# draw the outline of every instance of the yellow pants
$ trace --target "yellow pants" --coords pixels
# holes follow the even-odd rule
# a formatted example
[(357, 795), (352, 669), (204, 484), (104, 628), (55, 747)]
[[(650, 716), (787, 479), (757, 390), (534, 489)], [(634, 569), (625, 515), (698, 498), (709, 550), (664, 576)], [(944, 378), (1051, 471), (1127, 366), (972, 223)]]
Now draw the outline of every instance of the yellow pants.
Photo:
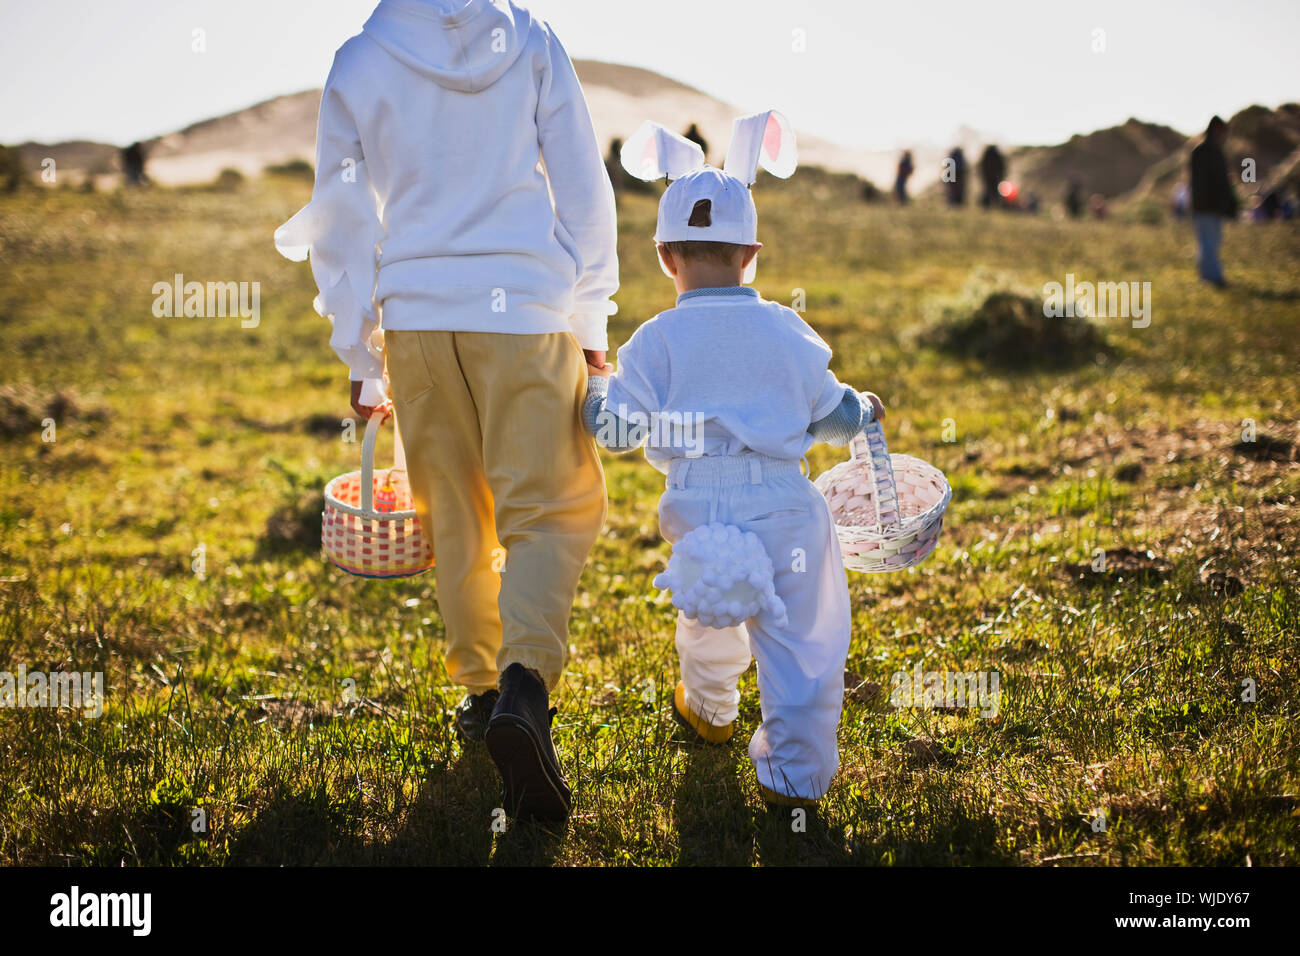
[(450, 677), (476, 694), (497, 686), (499, 673), (514, 662), (537, 670), (551, 689), (559, 682), (567, 655), (569, 617), (580, 574), (607, 512), (604, 477), (594, 443), (582, 427), (580, 413), (588, 379), (583, 354), (570, 332), (537, 335), (472, 332), (390, 330), (384, 335), (387, 366), (416, 507), (422, 527), (432, 530), (438, 600), (448, 639), (447, 667)]

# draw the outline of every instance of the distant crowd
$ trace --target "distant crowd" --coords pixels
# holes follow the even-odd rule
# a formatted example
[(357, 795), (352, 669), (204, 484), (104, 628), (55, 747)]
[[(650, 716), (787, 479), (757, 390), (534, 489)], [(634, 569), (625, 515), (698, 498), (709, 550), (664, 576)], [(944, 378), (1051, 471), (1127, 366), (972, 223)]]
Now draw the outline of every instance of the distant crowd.
[[(1227, 123), (1216, 115), (1210, 122), (1201, 141), (1191, 152), (1186, 176), (1175, 183), (1170, 200), (1170, 211), (1176, 220), (1192, 219), (1198, 241), (1198, 268), (1202, 279), (1221, 288), (1226, 285), (1218, 255), (1223, 221), (1242, 218), (1237, 191), (1231, 179), (1223, 149), (1228, 133)], [(1008, 162), (997, 145), (987, 144), (975, 165), (975, 179), (979, 185), (978, 203), (983, 208), (1036, 214), (1040, 209), (1040, 198), (1034, 191), (1023, 191), (1008, 175)], [(1251, 223), (1294, 219), (1298, 203), (1285, 183), (1257, 188), (1244, 217)], [(961, 146), (956, 146), (943, 161), (939, 184), (949, 207), (963, 207), (967, 201), (967, 184), (971, 179), (968, 161)], [(1107, 217), (1107, 197), (1097, 191), (1085, 198), (1085, 187), (1079, 176), (1070, 176), (1061, 199), (1064, 211), (1072, 219)], [(605, 165), (616, 193), (653, 190), (654, 186), (627, 175), (619, 159), (624, 141), (613, 139)], [(145, 171), (146, 153), (143, 145), (135, 142), (121, 151), (125, 184), (137, 186), (150, 183)], [(911, 150), (904, 150), (899, 159), (892, 191), (896, 203), (909, 204), (908, 184), (916, 169)], [(697, 124), (693, 123), (682, 133), (708, 156), (708, 145)]]
[[(1185, 176), (1178, 179), (1170, 195), (1170, 212), (1175, 220), (1192, 220), (1197, 240), (1199, 274), (1204, 281), (1221, 288), (1227, 286), (1218, 255), (1223, 222), (1241, 218), (1254, 223), (1292, 220), (1297, 214), (1297, 203), (1286, 182), (1260, 186), (1250, 198), (1244, 217), (1223, 149), (1228, 133), (1228, 124), (1216, 115), (1210, 122), (1200, 143), (1191, 151)], [(1040, 212), (1040, 197), (1008, 178), (1008, 161), (996, 144), (986, 145), (974, 167), (974, 180), (979, 186), (978, 204), (983, 208), (1034, 214)], [(957, 208), (967, 205), (967, 184), (972, 181), (970, 166), (962, 146), (955, 146), (942, 162), (940, 184), (946, 205)], [(1072, 219), (1104, 219), (1108, 213), (1107, 196), (1098, 192), (1087, 195), (1081, 176), (1068, 177), (1061, 200), (1065, 214)], [(622, 140), (611, 141), (607, 167), (616, 192), (654, 188), (625, 174), (619, 161)], [(911, 150), (903, 150), (898, 162), (892, 190), (893, 199), (901, 206), (911, 202), (907, 186), (917, 167)], [(682, 135), (698, 144), (707, 156), (707, 143), (694, 122)], [(874, 198), (880, 194), (867, 187), (863, 197)]]
[[(985, 146), (974, 166), (974, 180), (978, 185), (977, 203), (983, 208), (1034, 214), (1042, 209), (1042, 199), (1034, 190), (1023, 190), (1018, 183), (1008, 177), (1008, 160), (995, 144)], [(1253, 222), (1293, 219), (1297, 212), (1297, 201), (1283, 184), (1259, 189), (1250, 199), (1245, 218)], [(1100, 192), (1087, 193), (1082, 176), (1072, 175), (1067, 180), (1060, 200), (1065, 215), (1072, 219), (1092, 218), (1104, 220), (1109, 211), (1107, 196)], [(949, 207), (961, 207), (967, 204), (968, 183), (972, 181), (971, 166), (961, 146), (955, 146), (942, 162), (940, 184), (945, 202)], [(606, 164), (616, 192), (653, 190), (653, 186), (628, 176), (618, 160), (624, 141), (616, 138), (611, 141)], [(1187, 174), (1178, 180), (1171, 193), (1169, 211), (1176, 220), (1185, 220), (1195, 215), (1191, 168)], [(904, 150), (898, 161), (891, 194), (898, 204), (906, 206), (911, 200), (907, 185), (917, 169), (912, 150)], [(684, 137), (700, 145), (707, 155), (708, 145), (697, 124), (693, 123), (682, 133)], [(874, 189), (864, 189), (863, 197), (872, 198), (882, 195)]]

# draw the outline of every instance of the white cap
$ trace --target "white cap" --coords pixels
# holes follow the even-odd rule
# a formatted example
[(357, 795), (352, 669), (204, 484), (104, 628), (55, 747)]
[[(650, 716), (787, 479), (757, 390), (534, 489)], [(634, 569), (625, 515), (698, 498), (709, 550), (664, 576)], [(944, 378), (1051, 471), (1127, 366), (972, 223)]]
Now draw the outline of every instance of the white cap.
[[(734, 120), (732, 138), (722, 170), (705, 165), (703, 150), (695, 143), (648, 120), (622, 145), (621, 160), (626, 171), (646, 182), (666, 176), (671, 182), (659, 204), (655, 242), (708, 241), (747, 245), (757, 244), (757, 213), (749, 188), (756, 180), (759, 165), (780, 178), (790, 177), (797, 165), (794, 134), (786, 118), (773, 109)], [(752, 281), (757, 263), (752, 260), (744, 275), (744, 282)]]
[(750, 189), (741, 180), (718, 169), (706, 166), (671, 182), (661, 199), (654, 242), (708, 241), (748, 245), (757, 243), (757, 213)]

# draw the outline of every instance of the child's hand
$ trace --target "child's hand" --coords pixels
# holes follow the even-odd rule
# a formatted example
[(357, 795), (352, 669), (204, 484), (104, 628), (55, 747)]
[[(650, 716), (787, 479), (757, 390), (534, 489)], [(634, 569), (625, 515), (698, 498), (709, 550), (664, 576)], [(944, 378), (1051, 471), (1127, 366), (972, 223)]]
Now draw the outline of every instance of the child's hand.
[(363, 382), (354, 380), (350, 382), (350, 403), (353, 409), (364, 421), (368, 421), (377, 410), (384, 412), (384, 417), (381, 423), (386, 422), (392, 413), (391, 401), (379, 406), (368, 406), (361, 404), (360, 399)]
[(880, 398), (875, 393), (869, 392), (860, 392), (861, 397), (869, 403), (873, 410), (873, 421), (882, 421), (885, 417), (885, 408)]
[(606, 363), (599, 366), (587, 363), (588, 374), (605, 378), (609, 378), (614, 370), (613, 365)]

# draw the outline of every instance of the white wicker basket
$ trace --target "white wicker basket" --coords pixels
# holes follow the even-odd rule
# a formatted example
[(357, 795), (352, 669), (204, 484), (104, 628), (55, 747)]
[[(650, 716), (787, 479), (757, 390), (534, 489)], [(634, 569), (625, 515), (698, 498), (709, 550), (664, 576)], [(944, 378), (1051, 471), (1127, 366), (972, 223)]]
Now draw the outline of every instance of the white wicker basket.
[[(403, 460), (392, 468), (375, 472), (373, 465), (374, 450), (382, 413), (377, 413), (368, 420), (363, 440), (361, 470), (340, 475), (329, 482), (325, 488), (322, 521), (322, 547), (330, 561), (343, 570), (358, 576), (384, 578), (412, 576), (427, 570), (434, 565), (431, 540), (420, 528)], [(393, 493), (383, 510), (376, 509), (376, 484), (381, 488), (391, 487)]]
[(850, 442), (850, 459), (829, 469), (815, 480), (815, 485), (828, 502), (836, 527), (846, 568), (866, 572), (889, 572), (913, 566), (925, 559), (936, 546), (952, 491), (941, 470), (912, 456), (889, 453), (879, 422), (873, 422)]

